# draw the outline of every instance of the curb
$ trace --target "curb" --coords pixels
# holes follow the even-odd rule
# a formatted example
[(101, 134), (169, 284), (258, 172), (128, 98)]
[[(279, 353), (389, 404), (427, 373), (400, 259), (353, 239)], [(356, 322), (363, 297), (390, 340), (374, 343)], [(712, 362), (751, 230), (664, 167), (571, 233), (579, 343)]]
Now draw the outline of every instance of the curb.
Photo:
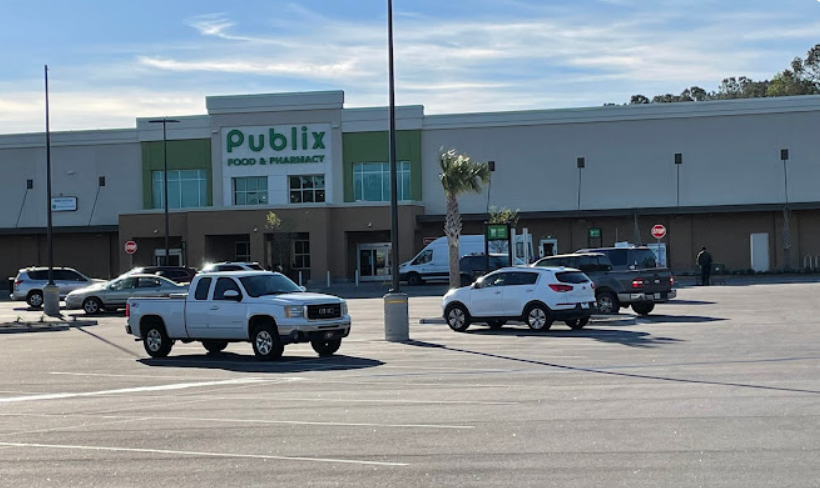
[(65, 321), (43, 322), (10, 322), (0, 323), (0, 334), (5, 334), (31, 332), (61, 331), (68, 330), (73, 327), (79, 327), (94, 326), (98, 325), (98, 321)]

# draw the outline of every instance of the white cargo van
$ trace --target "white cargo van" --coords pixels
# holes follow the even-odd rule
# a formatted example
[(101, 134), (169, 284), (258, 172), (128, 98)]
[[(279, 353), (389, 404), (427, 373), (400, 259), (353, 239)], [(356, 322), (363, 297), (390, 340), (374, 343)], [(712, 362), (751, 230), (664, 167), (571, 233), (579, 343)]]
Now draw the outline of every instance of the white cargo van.
[[(419, 285), (426, 281), (449, 281), (449, 249), (446, 237), (439, 237), (425, 247), (411, 260), (400, 265), (399, 272), (399, 279), (411, 285)], [(484, 235), (461, 235), (459, 241), (459, 248), (458, 257), (473, 254), (484, 254)], [(515, 235), (516, 249), (523, 251), (524, 235)], [(497, 243), (491, 246), (490, 253), (506, 252), (506, 244), (501, 249)], [(522, 255), (517, 254), (514, 262), (524, 264)], [(532, 250), (531, 235), (529, 237), (530, 256), (532, 256)]]

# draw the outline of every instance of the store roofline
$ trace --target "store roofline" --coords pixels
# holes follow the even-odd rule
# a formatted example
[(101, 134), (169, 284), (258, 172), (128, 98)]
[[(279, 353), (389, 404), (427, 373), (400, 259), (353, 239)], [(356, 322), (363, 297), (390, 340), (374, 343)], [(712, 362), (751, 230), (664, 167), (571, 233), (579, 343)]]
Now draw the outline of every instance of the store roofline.
[[(52, 230), (54, 234), (69, 234), (78, 233), (82, 234), (97, 233), (109, 233), (118, 232), (120, 226), (116, 225), (99, 225), (95, 226), (54, 226)], [(47, 231), (47, 227), (28, 227), (24, 228), (0, 228), (0, 235), (46, 235)]]
[[(564, 219), (586, 219), (612, 217), (632, 217), (636, 214), (640, 216), (672, 216), (695, 215), (722, 213), (741, 213), (783, 211), (784, 204), (755, 204), (753, 205), (727, 205), (705, 206), (669, 207), (630, 208), (591, 210), (553, 211), (519, 212), (519, 220)], [(439, 214), (417, 215), (417, 224), (441, 223), (445, 222), (445, 215)], [(820, 210), (820, 202), (790, 203), (789, 207), (792, 211), (811, 210)], [(487, 213), (482, 214), (462, 214), (462, 220), (466, 222), (487, 221)]]

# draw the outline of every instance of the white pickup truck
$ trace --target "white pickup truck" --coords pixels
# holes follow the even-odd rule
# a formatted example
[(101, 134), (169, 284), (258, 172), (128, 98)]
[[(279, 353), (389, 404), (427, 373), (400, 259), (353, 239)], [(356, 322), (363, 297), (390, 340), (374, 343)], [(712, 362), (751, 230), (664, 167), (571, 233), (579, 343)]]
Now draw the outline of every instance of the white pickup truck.
[(127, 301), (126, 315), (127, 319), (126, 332), (142, 340), (147, 353), (155, 358), (168, 356), (176, 340), (187, 342), (200, 341), (208, 352), (221, 352), (231, 342), (251, 342), (256, 357), (270, 361), (281, 358), (285, 344), (309, 342), (320, 356), (332, 355), (339, 349), (343, 338), (349, 335), (351, 324), (346, 302), (339, 297), (308, 292), (282, 274), (262, 271), (209, 272), (197, 275), (192, 282), (187, 295), (174, 295), (169, 298), (132, 298)]

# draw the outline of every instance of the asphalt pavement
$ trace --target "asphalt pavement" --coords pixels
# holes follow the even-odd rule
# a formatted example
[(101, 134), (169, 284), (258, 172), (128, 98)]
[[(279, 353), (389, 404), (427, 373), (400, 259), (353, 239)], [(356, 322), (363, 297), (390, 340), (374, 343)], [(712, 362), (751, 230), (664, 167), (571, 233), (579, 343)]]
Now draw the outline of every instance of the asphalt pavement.
[[(153, 360), (124, 331), (122, 313), (99, 316), (97, 324), (41, 333), (0, 334), (0, 487), (113, 486), (343, 486), (722, 487), (817, 487), (820, 461), (820, 318), (819, 283), (805, 281), (794, 283), (749, 283), (710, 287), (681, 287), (678, 298), (644, 319), (628, 313), (595, 319), (585, 330), (573, 331), (558, 322), (549, 332), (533, 333), (522, 325), (510, 325), (496, 332), (475, 324), (464, 334), (421, 320), (440, 316), (440, 297), (431, 292), (410, 296), (410, 343), (384, 342), (383, 300), (379, 297), (350, 299), (354, 330), (335, 357), (319, 358), (308, 345), (287, 346), (282, 362), (256, 362), (248, 344), (231, 344), (224, 354), (209, 354), (197, 343), (177, 343), (167, 359)], [(26, 313), (18, 302), (0, 302), (0, 317)]]

